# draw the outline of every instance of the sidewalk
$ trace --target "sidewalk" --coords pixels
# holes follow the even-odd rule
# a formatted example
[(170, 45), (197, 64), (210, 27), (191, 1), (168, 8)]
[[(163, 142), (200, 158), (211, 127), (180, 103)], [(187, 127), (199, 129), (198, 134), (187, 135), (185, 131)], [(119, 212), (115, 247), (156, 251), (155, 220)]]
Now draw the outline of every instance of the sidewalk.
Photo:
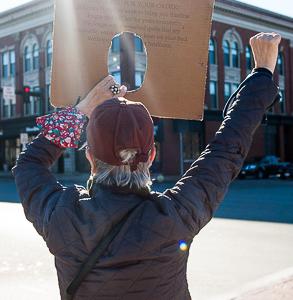
[[(193, 300), (293, 300), (292, 285), (293, 272), (284, 275), (284, 271), (290, 266), (293, 267), (293, 225), (264, 222), (258, 222), (218, 219), (213, 219), (195, 239), (190, 251), (190, 255), (188, 267), (188, 279), (190, 292)], [(0, 203), (0, 234), (1, 238), (0, 261), (0, 281), (1, 299), (10, 300), (55, 300), (60, 299), (56, 274), (54, 267), (54, 259), (47, 249), (43, 240), (35, 231), (30, 223), (25, 219), (21, 205), (17, 204)], [(268, 274), (271, 280), (259, 281), (261, 278), (267, 278)], [(241, 288), (249, 285), (249, 290)], [(271, 274), (278, 274), (274, 278)], [(230, 293), (233, 289), (234, 293)]]
[(285, 270), (263, 278), (249, 284), (240, 289), (239, 291), (231, 293), (228, 295), (214, 299), (215, 300), (293, 300), (293, 268)]

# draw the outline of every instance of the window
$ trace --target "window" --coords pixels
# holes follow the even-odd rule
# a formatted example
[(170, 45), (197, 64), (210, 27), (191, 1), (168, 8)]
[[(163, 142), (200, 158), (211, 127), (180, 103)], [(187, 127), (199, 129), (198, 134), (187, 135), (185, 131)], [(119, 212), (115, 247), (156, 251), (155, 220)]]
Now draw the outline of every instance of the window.
[(231, 94), (233, 94), (238, 88), (238, 84), (232, 83), (231, 86)]
[(27, 72), (31, 71), (31, 59), (30, 55), (29, 48), (30, 47), (26, 46), (24, 52), (24, 68), (25, 72)]
[(47, 84), (46, 87), (46, 104), (47, 102), (46, 108), (47, 112), (53, 111), (54, 109), (55, 108), (51, 105), (50, 101), (51, 95), (51, 84)]
[(232, 67), (237, 68), (239, 67), (239, 51), (237, 42), (233, 41), (235, 42), (232, 42), (232, 46), (231, 50), (232, 56)]
[(16, 103), (11, 100), (7, 100), (3, 98), (2, 97), (3, 101), (3, 106), (2, 117), (4, 118), (8, 118), (12, 117), (16, 115)]
[(11, 77), (15, 77), (15, 52), (16, 51), (12, 50), (10, 52), (9, 50), (9, 55), (10, 71), (10, 75)]
[(136, 71), (135, 74), (135, 86), (136, 88), (140, 88), (142, 86), (144, 79), (145, 72), (144, 74), (144, 72)]
[(116, 53), (120, 53), (120, 36), (116, 36), (118, 37), (113, 38), (112, 42), (112, 46), (111, 48), (112, 52)]
[(231, 95), (231, 84), (229, 83), (225, 83), (224, 86), (224, 98), (226, 102), (230, 97)]
[(135, 36), (134, 40), (135, 44), (135, 51), (138, 52), (144, 52), (144, 48), (143, 43), (140, 37), (136, 36)]
[(286, 113), (286, 105), (285, 92), (284, 90), (280, 90), (281, 99), (280, 100), (279, 105), (280, 109), (280, 113)]
[(229, 42), (225, 40), (223, 44), (224, 58), (224, 65), (226, 66), (230, 66), (230, 46)]
[(184, 132), (183, 135), (183, 159), (185, 162), (189, 162), (193, 161), (199, 157), (200, 153), (200, 144), (199, 133), (195, 132)]
[(3, 109), (2, 114), (3, 118), (8, 118), (9, 116), (9, 101), (8, 101), (3, 98), (2, 97), (3, 105)]
[[(33, 105), (33, 114), (41, 114), (41, 97), (32, 97)], [(40, 88), (38, 87), (34, 87), (33, 90), (35, 92), (40, 92)]]
[(49, 67), (51, 66), (52, 62), (52, 54), (53, 50), (52, 45), (52, 40), (48, 40), (46, 46), (46, 66)]
[(121, 84), (121, 72), (112, 72), (111, 74), (114, 78), (117, 83)]
[(225, 82), (224, 87), (224, 95), (225, 101), (227, 101), (233, 93), (237, 90), (239, 85), (235, 83), (233, 83)]
[(216, 64), (216, 53), (215, 44), (214, 40), (210, 39), (209, 42), (209, 63), (212, 64)]
[(245, 51), (246, 61), (246, 70), (252, 70), (253, 66), (252, 68), (252, 57), (251, 48), (248, 46), (247, 46)]
[(285, 72), (284, 71), (284, 62), (283, 55), (280, 53), (279, 52), (277, 63), (277, 67), (279, 74), (279, 75), (283, 76)]
[(8, 78), (8, 72), (9, 60), (9, 56), (8, 52), (4, 52), (3, 54), (2, 52), (2, 76), (4, 79)]
[(218, 108), (217, 89), (217, 82), (215, 81), (210, 81), (209, 87), (210, 91), (210, 108), (212, 109), (216, 109)]
[(36, 44), (34, 44), (33, 47), (33, 70), (38, 70), (39, 68), (39, 46)]

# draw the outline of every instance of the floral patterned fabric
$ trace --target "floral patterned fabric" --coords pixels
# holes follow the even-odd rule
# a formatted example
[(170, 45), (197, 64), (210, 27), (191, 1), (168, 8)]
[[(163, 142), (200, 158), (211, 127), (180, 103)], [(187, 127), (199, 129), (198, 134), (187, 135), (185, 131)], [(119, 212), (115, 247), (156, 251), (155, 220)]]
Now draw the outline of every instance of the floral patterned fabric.
[(86, 115), (79, 110), (75, 107), (66, 107), (65, 109), (55, 112), (51, 114), (39, 117), (36, 120), (37, 125), (40, 129), (42, 134), (49, 140), (58, 146), (64, 148), (78, 148), (79, 141), (84, 125), (86, 121)]

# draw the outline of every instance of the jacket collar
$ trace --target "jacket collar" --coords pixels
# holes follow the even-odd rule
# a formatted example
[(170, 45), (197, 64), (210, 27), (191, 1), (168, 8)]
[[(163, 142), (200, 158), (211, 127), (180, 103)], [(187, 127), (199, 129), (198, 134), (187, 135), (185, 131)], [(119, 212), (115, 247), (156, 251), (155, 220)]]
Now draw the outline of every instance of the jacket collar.
[(93, 177), (91, 176), (88, 181), (87, 184), (87, 188), (91, 197), (95, 195), (99, 190), (106, 190), (111, 192), (115, 194), (120, 194), (124, 195), (131, 194), (135, 194), (141, 197), (146, 198), (150, 197), (151, 193), (151, 189), (148, 187), (143, 188), (139, 189), (135, 187), (126, 186), (120, 187), (122, 186), (110, 185), (112, 186), (104, 185), (99, 183), (95, 183)]

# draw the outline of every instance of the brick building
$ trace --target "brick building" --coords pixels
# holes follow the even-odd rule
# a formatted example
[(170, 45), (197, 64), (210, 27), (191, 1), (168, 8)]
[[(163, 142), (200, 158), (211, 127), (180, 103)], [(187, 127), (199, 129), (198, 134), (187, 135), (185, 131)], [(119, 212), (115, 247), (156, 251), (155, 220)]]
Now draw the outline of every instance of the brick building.
[[(256, 133), (252, 148), (247, 160), (254, 160), (269, 154), (279, 156), (282, 160), (293, 161), (293, 19), (232, 0), (218, 0), (215, 5), (209, 50), (209, 63), (205, 105), (205, 117), (203, 122), (176, 120), (155, 119), (155, 134), (158, 153), (156, 161), (153, 167), (154, 171), (170, 175), (177, 175), (183, 172), (212, 138), (222, 119), (221, 112), (228, 97), (253, 67), (252, 55), (249, 46), (249, 38), (256, 33), (262, 31), (275, 31), (280, 33), (283, 37), (280, 49), (277, 68), (274, 76), (280, 87), (282, 95), (282, 101), (269, 112), (267, 126), (261, 126)], [(27, 133), (30, 140), (38, 134), (38, 130), (35, 124), (35, 117), (50, 112), (52, 108), (49, 101), (50, 95), (50, 72), (52, 52), (53, 1), (35, 0), (29, 3), (0, 14), (0, 42), (1, 62), (0, 83), (1, 87), (10, 86), (14, 88), (17, 93), (15, 99), (5, 99), (1, 93), (0, 110), (0, 169), (12, 166), (21, 149), (20, 138), (20, 133)], [(57, 172), (72, 172), (89, 170), (82, 153), (68, 149), (53, 168)], [(145, 62), (140, 49), (135, 48), (136, 54), (140, 60), (139, 70), (134, 70), (133, 84), (137, 86), (142, 80), (142, 68)], [(28, 86), (34, 91), (40, 93), (41, 97), (31, 97), (26, 103), (21, 93), (24, 86)], [(117, 79), (121, 78), (117, 64), (112, 64), (110, 68), (111, 72)], [(119, 50), (114, 49), (111, 58), (119, 62)], [(134, 47), (140, 47), (140, 43), (135, 40)], [(114, 48), (120, 45), (113, 44)]]

